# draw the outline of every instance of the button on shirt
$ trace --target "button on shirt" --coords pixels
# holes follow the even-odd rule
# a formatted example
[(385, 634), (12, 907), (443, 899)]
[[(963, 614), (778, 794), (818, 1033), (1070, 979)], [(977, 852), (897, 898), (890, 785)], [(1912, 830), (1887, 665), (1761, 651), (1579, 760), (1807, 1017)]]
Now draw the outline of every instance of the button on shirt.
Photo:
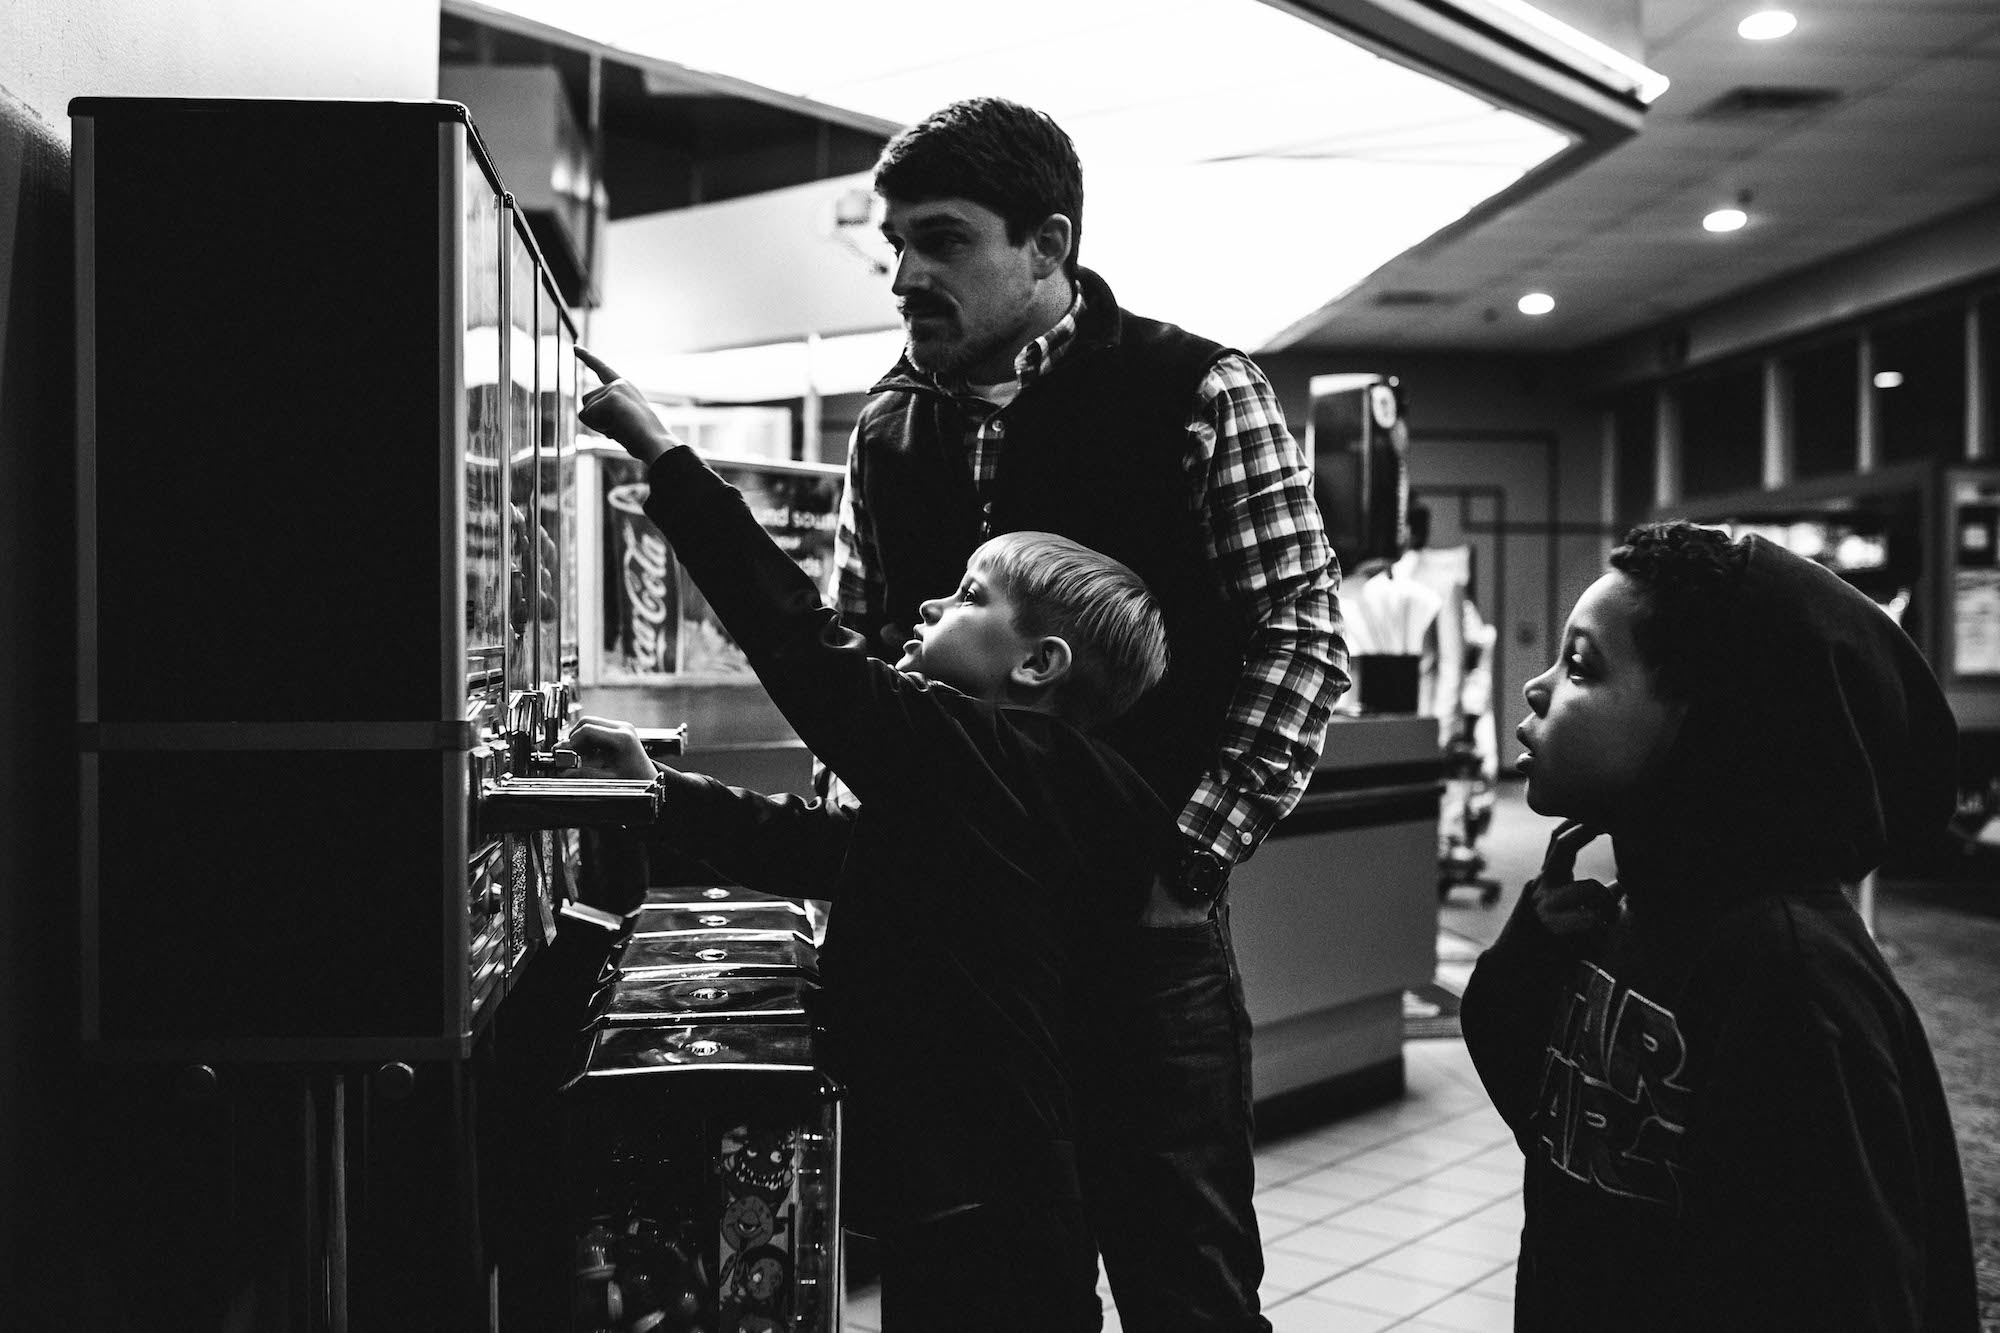
[[(1190, 841), (1231, 865), (1247, 855), (1298, 800), (1317, 762), (1333, 703), (1349, 682), (1337, 595), (1340, 574), (1321, 527), (1309, 470), (1266, 378), (1250, 359), (1233, 350), (1216, 359), (1191, 403), (1184, 460), (1190, 506), (1205, 515), (1206, 558), (1228, 602), (1254, 631), (1242, 676), (1224, 720), (1217, 762), (1199, 783), (1179, 817), (1179, 828)], [(1006, 431), (1005, 406), (1052, 368), (1075, 343), (1083, 300), (1080, 289), (1063, 319), (1016, 355), (1014, 382), (978, 388), (957, 380), (932, 381), (966, 408), (966, 459), (990, 529), (991, 503), (984, 498), (998, 471)], [(879, 612), (885, 593), (874, 548), (871, 523), (850, 471), (836, 536), (837, 599), (842, 612), (857, 618)]]

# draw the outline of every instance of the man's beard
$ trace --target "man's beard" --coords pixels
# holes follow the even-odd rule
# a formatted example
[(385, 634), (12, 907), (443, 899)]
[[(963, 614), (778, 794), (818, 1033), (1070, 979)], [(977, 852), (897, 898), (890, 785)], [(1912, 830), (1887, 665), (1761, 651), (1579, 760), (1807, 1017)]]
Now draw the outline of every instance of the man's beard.
[(1004, 340), (990, 335), (982, 337), (978, 331), (964, 328), (957, 320), (947, 317), (945, 336), (929, 337), (921, 350), (915, 335), (906, 330), (905, 355), (913, 366), (928, 375), (942, 377), (960, 374), (991, 356)]

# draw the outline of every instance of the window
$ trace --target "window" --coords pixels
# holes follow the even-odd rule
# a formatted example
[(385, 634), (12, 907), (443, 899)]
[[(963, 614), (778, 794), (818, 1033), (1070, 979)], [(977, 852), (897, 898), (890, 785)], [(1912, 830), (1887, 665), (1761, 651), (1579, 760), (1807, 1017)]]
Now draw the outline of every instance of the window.
[(1963, 458), (1966, 390), (1963, 306), (1958, 305), (1874, 329), (1873, 395), (1879, 415), (1878, 463), (1887, 464), (1929, 458), (1952, 460)]
[(1796, 479), (1852, 473), (1856, 468), (1858, 436), (1858, 385), (1859, 356), (1857, 339), (1851, 335), (1787, 358), (1793, 434), (1793, 471)]
[(1761, 365), (1752, 365), (1682, 382), (1675, 390), (1679, 401), (1684, 496), (1691, 498), (1755, 488), (1762, 484), (1763, 380)]
[(1642, 520), (1654, 503), (1657, 389), (1650, 385), (1624, 392), (1610, 405), (1613, 419), (1616, 521), (1621, 530)]

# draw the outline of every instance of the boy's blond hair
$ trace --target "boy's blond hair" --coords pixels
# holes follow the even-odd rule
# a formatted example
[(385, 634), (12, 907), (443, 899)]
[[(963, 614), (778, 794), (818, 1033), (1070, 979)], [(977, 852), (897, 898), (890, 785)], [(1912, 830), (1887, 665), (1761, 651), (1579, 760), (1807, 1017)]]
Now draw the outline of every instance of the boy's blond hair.
[(1055, 702), (1062, 717), (1087, 730), (1117, 719), (1166, 674), (1168, 655), (1164, 622), (1158, 605), (1144, 582), (1126, 565), (1069, 539), (1047, 532), (1019, 531), (992, 537), (975, 552), (972, 560), (1003, 587), (1014, 604), (1016, 628), (1027, 635), (1057, 635), (1070, 644), (1072, 671), (1058, 686)]

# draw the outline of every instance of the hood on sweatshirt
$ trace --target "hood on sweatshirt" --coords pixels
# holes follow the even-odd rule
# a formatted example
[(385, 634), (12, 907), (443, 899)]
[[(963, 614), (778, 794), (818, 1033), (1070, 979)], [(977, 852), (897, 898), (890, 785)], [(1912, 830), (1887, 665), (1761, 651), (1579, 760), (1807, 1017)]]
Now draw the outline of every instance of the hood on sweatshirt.
[(1785, 881), (1857, 880), (1880, 863), (1891, 846), (1911, 846), (1939, 833), (1955, 808), (1957, 730), (1938, 682), (1916, 646), (1880, 607), (1832, 572), (1760, 537), (1745, 538), (1741, 565), (1725, 584), (1713, 642), (1700, 647), (1707, 678), (1693, 682), (1691, 706), (1661, 773), (1632, 828), (1619, 831), (1621, 873), (1627, 846), (1658, 854), (1676, 870), (1711, 878), (1717, 891)]

